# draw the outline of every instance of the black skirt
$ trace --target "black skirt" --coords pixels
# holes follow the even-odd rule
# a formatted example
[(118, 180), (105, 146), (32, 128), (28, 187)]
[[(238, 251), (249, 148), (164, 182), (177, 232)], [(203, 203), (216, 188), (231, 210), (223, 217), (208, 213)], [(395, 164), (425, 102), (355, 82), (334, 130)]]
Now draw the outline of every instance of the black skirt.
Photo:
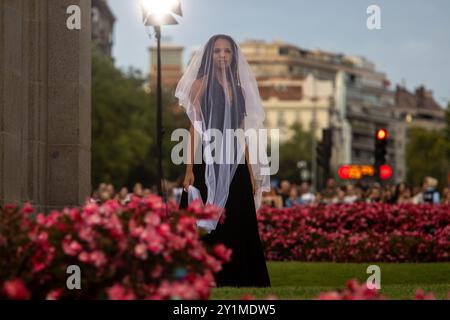
[[(232, 250), (231, 260), (222, 266), (222, 270), (215, 274), (216, 286), (259, 287), (270, 287), (270, 282), (263, 250), (259, 235), (254, 201), (250, 176), (247, 164), (244, 164), (239, 164), (234, 175), (231, 185), (225, 208), (225, 217), (224, 222), (217, 225), (216, 229), (202, 237), (201, 239), (205, 244), (210, 245), (221, 243)], [(200, 190), (204, 204), (207, 199), (207, 187), (205, 183), (205, 163), (193, 165), (194, 181), (194, 187)], [(187, 192), (183, 191), (180, 202), (180, 208), (186, 208), (188, 203)]]

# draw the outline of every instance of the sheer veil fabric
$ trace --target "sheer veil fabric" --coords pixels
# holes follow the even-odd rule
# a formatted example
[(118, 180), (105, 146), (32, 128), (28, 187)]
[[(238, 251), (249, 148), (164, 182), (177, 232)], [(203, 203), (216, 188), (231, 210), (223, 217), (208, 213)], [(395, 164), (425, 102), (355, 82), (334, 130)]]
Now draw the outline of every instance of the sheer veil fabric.
[[(229, 192), (229, 188), (238, 165), (245, 163), (245, 151), (247, 147), (256, 189), (254, 197), (256, 210), (261, 205), (262, 192), (270, 190), (270, 173), (267, 154), (267, 135), (263, 126), (265, 115), (260, 98), (256, 80), (238, 44), (230, 37), (226, 35), (215, 35), (194, 54), (177, 86), (175, 95), (179, 100), (179, 104), (184, 107), (197, 136), (202, 140), (195, 150), (194, 163), (205, 162), (205, 183), (208, 189), (206, 204), (212, 204), (220, 208), (225, 208)], [(216, 228), (218, 220), (206, 221), (204, 227), (210, 231)]]

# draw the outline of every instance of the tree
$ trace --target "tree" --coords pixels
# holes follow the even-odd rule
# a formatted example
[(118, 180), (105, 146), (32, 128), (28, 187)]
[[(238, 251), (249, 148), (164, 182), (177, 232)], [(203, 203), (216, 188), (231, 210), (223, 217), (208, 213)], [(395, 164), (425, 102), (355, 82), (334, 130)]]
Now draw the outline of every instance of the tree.
[(281, 180), (286, 179), (290, 181), (300, 183), (300, 172), (297, 166), (298, 161), (306, 161), (310, 171), (311, 166), (311, 154), (312, 150), (311, 137), (311, 133), (303, 130), (301, 123), (295, 123), (289, 128), (294, 132), (291, 138), (285, 142), (280, 144), (280, 166), (279, 171), (276, 177)]
[[(94, 48), (92, 62), (92, 188), (96, 188), (101, 181), (111, 183), (116, 187), (127, 186), (131, 188), (136, 182), (140, 182), (147, 186), (155, 185), (157, 181), (156, 134), (156, 116), (155, 97), (153, 93), (148, 94), (144, 89), (145, 78), (140, 71), (130, 68), (125, 72), (117, 69), (109, 58), (102, 55)], [(187, 127), (186, 120), (183, 115), (174, 113), (175, 101), (171, 92), (163, 92), (163, 124), (165, 131), (163, 138), (163, 162), (164, 178), (173, 179), (178, 179), (184, 170), (181, 166), (174, 166), (170, 159), (170, 149), (174, 143), (170, 142), (170, 134), (175, 127)]]
[(446, 184), (448, 169), (450, 165), (449, 152), (449, 141), (445, 135), (445, 131), (433, 130), (429, 131), (423, 128), (416, 127), (409, 130), (409, 142), (406, 148), (407, 178), (407, 182), (414, 186), (420, 186), (425, 176), (433, 176), (439, 180), (439, 190)]

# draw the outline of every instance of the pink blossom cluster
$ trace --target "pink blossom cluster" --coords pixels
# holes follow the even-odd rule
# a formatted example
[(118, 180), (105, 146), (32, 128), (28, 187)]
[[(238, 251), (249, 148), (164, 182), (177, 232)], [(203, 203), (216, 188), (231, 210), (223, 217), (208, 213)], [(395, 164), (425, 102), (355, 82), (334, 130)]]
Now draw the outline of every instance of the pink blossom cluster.
[[(356, 279), (352, 279), (347, 282), (345, 288), (333, 291), (321, 292), (314, 300), (386, 300), (389, 299), (379, 293), (379, 290), (375, 289), (369, 289), (365, 283), (359, 283)], [(414, 300), (435, 300), (436, 298), (433, 292), (426, 292), (422, 289), (418, 288), (415, 293)], [(249, 294), (245, 294), (239, 299), (244, 300), (256, 300), (255, 296)], [(263, 299), (268, 300), (277, 300), (278, 298), (276, 295), (270, 294)], [(447, 298), (450, 299), (450, 291)]]
[[(365, 283), (359, 283), (356, 279), (352, 279), (346, 282), (346, 287), (343, 289), (333, 291), (323, 292), (315, 299), (320, 300), (386, 300), (387, 298), (379, 294), (379, 290), (375, 289), (369, 289)], [(416, 290), (414, 300), (436, 300), (435, 296), (433, 292), (429, 292), (427, 293), (420, 288)], [(450, 291), (449, 296), (450, 298)]]
[(277, 209), (263, 206), (258, 212), (258, 219), (261, 239), (265, 250), (266, 258), (270, 260), (327, 261), (344, 262), (366, 262), (373, 261), (396, 262), (413, 262), (450, 261), (450, 205), (428, 205), (401, 204), (395, 205), (380, 203), (357, 203), (353, 204), (342, 204), (311, 206), (295, 206), (291, 208)]
[[(203, 208), (195, 201), (185, 210), (179, 210), (176, 204), (171, 202), (166, 204), (157, 195), (150, 195), (144, 198), (135, 197), (124, 206), (114, 199), (99, 205), (87, 201), (83, 208), (65, 208), (61, 211), (54, 210), (47, 214), (40, 213), (35, 214), (31, 205), (27, 203), (21, 208), (14, 205), (6, 205), (0, 209), (0, 298), (17, 299), (202, 299), (208, 299), (214, 280), (213, 273), (221, 270), (222, 264), (230, 259), (231, 250), (220, 244), (208, 249), (200, 241), (196, 226), (196, 219), (200, 216), (204, 218), (214, 218), (218, 211), (211, 207)], [(81, 273), (81, 290), (69, 290), (65, 284), (69, 275), (66, 268), (71, 265), (79, 266)]]

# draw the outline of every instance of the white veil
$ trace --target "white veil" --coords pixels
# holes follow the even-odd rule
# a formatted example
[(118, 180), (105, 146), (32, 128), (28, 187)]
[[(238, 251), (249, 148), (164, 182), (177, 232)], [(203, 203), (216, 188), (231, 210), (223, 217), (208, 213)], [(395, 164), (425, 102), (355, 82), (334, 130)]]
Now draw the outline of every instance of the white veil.
[[(203, 158), (205, 163), (205, 183), (208, 189), (206, 204), (213, 204), (220, 208), (225, 208), (229, 192), (229, 188), (238, 165), (245, 162), (245, 145), (248, 149), (248, 160), (251, 164), (256, 191), (254, 196), (255, 208), (260, 208), (262, 193), (270, 190), (270, 173), (267, 155), (267, 133), (262, 126), (265, 116), (255, 78), (237, 43), (230, 37), (226, 35), (215, 35), (194, 54), (184, 74), (177, 85), (175, 95), (179, 100), (179, 104), (184, 107), (192, 125), (201, 138), (203, 148), (196, 149), (194, 164), (202, 161), (201, 149), (204, 150)], [(215, 229), (218, 221), (214, 220), (210, 229)]]

